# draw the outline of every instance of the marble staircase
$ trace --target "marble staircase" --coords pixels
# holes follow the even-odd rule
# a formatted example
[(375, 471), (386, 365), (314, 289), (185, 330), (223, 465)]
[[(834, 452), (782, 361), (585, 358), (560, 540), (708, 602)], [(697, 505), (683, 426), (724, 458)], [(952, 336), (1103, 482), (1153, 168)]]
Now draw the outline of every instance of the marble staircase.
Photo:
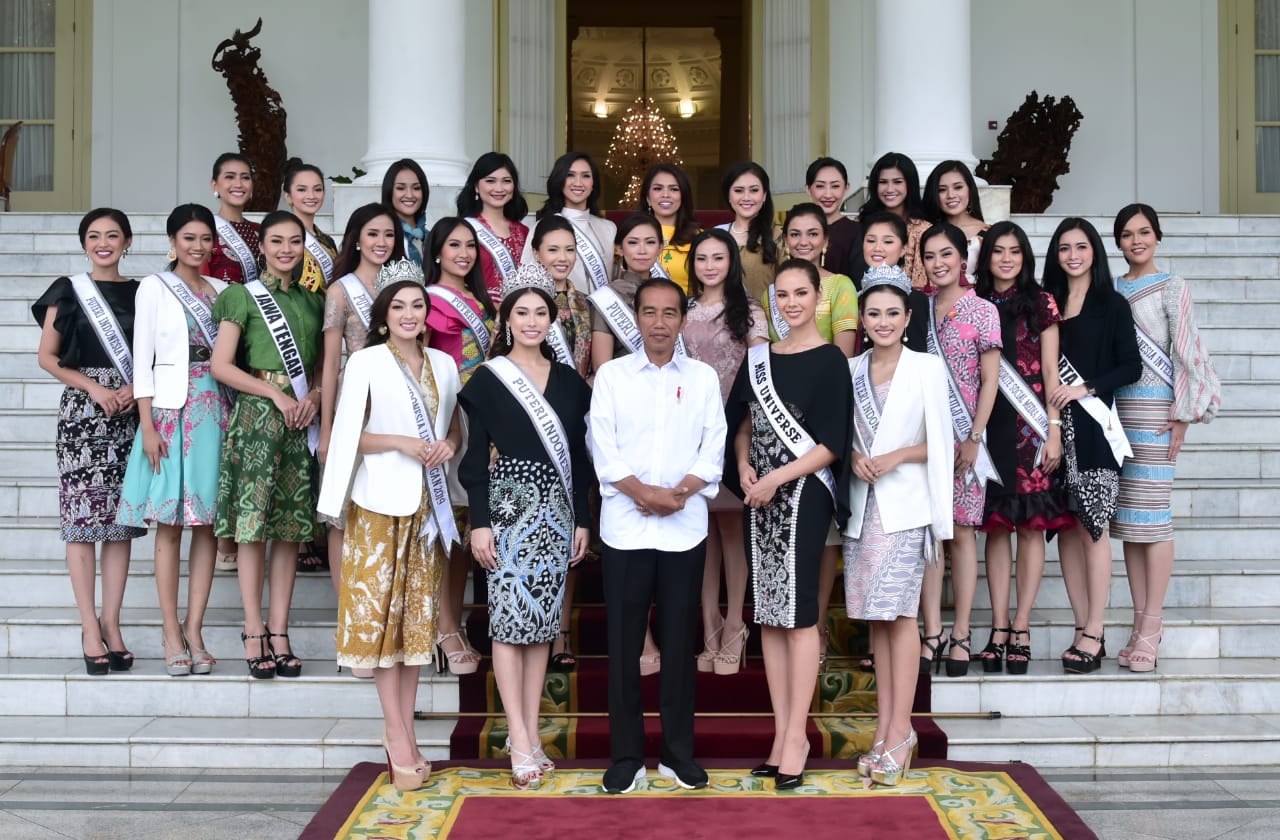
[[(1065, 677), (1055, 657), (1070, 642), (1072, 621), (1053, 546), (1032, 626), (1035, 661), (1027, 677), (982, 674), (934, 680), (933, 707), (943, 713), (1000, 712), (999, 719), (955, 718), (939, 721), (951, 737), (950, 757), (971, 760), (1017, 759), (1048, 767), (1274, 765), (1280, 752), (1280, 663), (1274, 650), (1280, 626), (1280, 348), (1270, 336), (1280, 308), (1280, 217), (1166, 217), (1160, 265), (1190, 279), (1205, 337), (1224, 382), (1224, 412), (1212, 426), (1191, 428), (1173, 500), (1178, 518), (1177, 564), (1165, 614), (1166, 636), (1157, 673), (1133, 676), (1109, 659), (1099, 674)], [(212, 676), (175, 679), (163, 674), (148, 538), (136, 541), (123, 618), (126, 638), (140, 660), (131, 673), (87, 678), (77, 654), (78, 622), (57, 536), (57, 488), (52, 441), (59, 386), (34, 363), (38, 331), (30, 319), (30, 303), (56, 275), (85, 268), (75, 235), (75, 215), (9, 213), (0, 217), (0, 765), (288, 767), (341, 768), (377, 758), (378, 708), (372, 685), (332, 672), (334, 597), (326, 575), (299, 575), (290, 637), (307, 665), (300, 680), (251, 681), (240, 660), (238, 591), (233, 576), (216, 577), (205, 640), (221, 661)], [(161, 266), (167, 246), (161, 214), (134, 214), (135, 242), (123, 268), (138, 277)], [(1130, 610), (1119, 543), (1114, 543), (1115, 569), (1107, 636), (1112, 653), (1124, 643)], [(419, 709), (446, 713), (457, 709), (457, 683), (450, 675), (424, 674)], [(431, 757), (446, 757), (450, 720), (420, 721), (420, 736)], [(1057, 216), (1021, 218), (1040, 260)], [(985, 643), (989, 604), (983, 581), (974, 620), (976, 651)], [(1111, 221), (1093, 219), (1105, 235)]]

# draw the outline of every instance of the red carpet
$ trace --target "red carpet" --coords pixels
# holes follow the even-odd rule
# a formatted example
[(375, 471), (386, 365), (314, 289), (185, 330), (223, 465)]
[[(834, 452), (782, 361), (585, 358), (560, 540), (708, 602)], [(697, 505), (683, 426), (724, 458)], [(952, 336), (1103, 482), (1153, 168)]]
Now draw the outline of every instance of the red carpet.
[(855, 825), (860, 837), (903, 837), (915, 840), (949, 840), (930, 801), (922, 797), (898, 797), (891, 794), (854, 800), (766, 796), (736, 797), (669, 798), (656, 807), (652, 800), (612, 796), (568, 797), (557, 800), (507, 796), (467, 797), (445, 836), (450, 840), (489, 840), (500, 837), (519, 837), (525, 840), (562, 840), (568, 833), (578, 837), (647, 840), (658, 837), (686, 840), (721, 840), (734, 837), (804, 838), (808, 840), (848, 840)]

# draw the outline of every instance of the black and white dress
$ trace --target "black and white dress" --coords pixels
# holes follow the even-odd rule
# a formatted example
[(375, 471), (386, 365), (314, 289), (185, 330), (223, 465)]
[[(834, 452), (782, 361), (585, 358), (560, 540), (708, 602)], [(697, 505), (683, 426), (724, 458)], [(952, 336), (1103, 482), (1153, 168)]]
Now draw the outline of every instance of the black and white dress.
[[(491, 639), (498, 642), (521, 645), (553, 642), (559, 632), (564, 585), (572, 552), (574, 528), (588, 526), (587, 488), (593, 478), (585, 441), (585, 418), (590, 406), (591, 390), (573, 368), (554, 362), (542, 398), (559, 418), (569, 440), (573, 477), (573, 500), (567, 497), (558, 473), (524, 407), (487, 366), (479, 366), (458, 397), (467, 415), (469, 427), (468, 448), (459, 468), (459, 479), (469, 496), (471, 528), (491, 527), (495, 535), (497, 568), (487, 573)], [(490, 446), (496, 449), (498, 457), (490, 469)]]
[[(833, 518), (841, 531), (848, 516), (847, 484), (852, 428), (852, 387), (846, 358), (836, 346), (824, 345), (795, 354), (770, 353), (773, 383), (783, 404), (814, 440), (838, 455), (830, 468), (837, 485), (836, 501), (816, 475), (805, 475), (780, 487), (771, 503), (759, 508), (749, 508), (744, 519), (744, 535), (752, 566), (755, 620), (762, 625), (802, 629), (818, 622), (818, 578), (821, 559)], [(730, 440), (745, 415), (751, 419), (748, 461), (760, 478), (797, 459), (774, 431), (749, 382), (749, 357), (738, 373), (726, 407)], [(733, 468), (734, 457), (725, 459), (729, 486), (740, 488), (740, 479)]]

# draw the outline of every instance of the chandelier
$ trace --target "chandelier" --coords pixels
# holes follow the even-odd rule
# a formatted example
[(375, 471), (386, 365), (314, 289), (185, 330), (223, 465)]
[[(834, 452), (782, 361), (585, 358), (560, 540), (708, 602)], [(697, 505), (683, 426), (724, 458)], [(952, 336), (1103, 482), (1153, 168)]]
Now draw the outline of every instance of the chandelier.
[(627, 180), (628, 184), (620, 206), (633, 206), (639, 203), (639, 192), (644, 176), (654, 164), (665, 162), (681, 165), (677, 141), (670, 125), (653, 100), (647, 95), (646, 30), (642, 29), (642, 91), (628, 108), (616, 127), (608, 149), (605, 164), (610, 171)]

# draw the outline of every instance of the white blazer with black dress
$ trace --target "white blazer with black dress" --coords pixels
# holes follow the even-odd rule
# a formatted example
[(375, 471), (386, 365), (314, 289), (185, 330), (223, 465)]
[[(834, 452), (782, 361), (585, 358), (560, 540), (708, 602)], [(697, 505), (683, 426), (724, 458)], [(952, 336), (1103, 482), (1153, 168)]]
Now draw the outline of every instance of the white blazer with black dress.
[[(153, 274), (141, 279), (135, 297), (135, 311), (133, 333), (133, 353), (135, 368), (133, 391), (135, 400), (150, 397), (154, 408), (178, 409), (183, 407), (187, 399), (191, 343), (185, 308), (159, 277)], [(225, 282), (205, 275), (204, 279), (218, 295), (227, 287)]]

